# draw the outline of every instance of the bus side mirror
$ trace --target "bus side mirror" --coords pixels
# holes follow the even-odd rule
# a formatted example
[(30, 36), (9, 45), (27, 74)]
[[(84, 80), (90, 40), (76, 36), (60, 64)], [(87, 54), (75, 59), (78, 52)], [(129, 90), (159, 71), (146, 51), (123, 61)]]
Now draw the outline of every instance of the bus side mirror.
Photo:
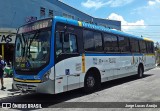
[(69, 34), (67, 33), (66, 35), (65, 33), (64, 42), (69, 42)]

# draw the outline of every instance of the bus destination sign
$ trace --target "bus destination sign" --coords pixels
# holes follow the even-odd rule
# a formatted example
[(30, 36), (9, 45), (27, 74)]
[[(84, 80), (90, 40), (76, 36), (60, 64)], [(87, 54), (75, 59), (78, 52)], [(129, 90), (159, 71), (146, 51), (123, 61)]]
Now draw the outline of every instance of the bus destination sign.
[(46, 19), (48, 20), (43, 20), (32, 23), (28, 24), (24, 26), (20, 27), (18, 33), (25, 33), (30, 32), (36, 30), (42, 29), (45, 28), (50, 27), (52, 23), (52, 19)]

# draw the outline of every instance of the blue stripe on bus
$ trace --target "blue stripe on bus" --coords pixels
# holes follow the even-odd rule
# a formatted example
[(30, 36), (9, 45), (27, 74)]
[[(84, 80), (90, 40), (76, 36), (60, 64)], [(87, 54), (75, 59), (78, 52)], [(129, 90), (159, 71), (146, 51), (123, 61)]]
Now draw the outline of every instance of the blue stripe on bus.
[[(105, 32), (119, 35), (124, 36), (126, 36), (130, 38), (135, 38), (136, 39), (143, 40), (145, 39), (139, 36), (134, 35), (122, 32), (122, 31), (110, 29), (106, 28), (102, 26), (98, 26), (96, 25), (83, 22), (82, 23), (82, 27), (92, 29), (101, 31)], [(67, 23), (72, 25), (79, 26), (78, 23), (78, 21), (71, 19), (66, 18), (57, 16), (55, 16), (54, 19), (54, 21), (59, 22)]]
[[(94, 54), (96, 53), (92, 54), (94, 53), (87, 54), (89, 53), (85, 54), (85, 56), (143, 56), (143, 54)], [(81, 53), (81, 55), (82, 55), (82, 54)]]

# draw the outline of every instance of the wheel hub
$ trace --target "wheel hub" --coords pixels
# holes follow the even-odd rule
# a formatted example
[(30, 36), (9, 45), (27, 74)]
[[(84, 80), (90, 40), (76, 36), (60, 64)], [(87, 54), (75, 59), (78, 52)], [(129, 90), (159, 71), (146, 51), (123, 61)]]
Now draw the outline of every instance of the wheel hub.
[(95, 85), (95, 81), (93, 77), (88, 77), (87, 82), (87, 86), (89, 87), (93, 87)]

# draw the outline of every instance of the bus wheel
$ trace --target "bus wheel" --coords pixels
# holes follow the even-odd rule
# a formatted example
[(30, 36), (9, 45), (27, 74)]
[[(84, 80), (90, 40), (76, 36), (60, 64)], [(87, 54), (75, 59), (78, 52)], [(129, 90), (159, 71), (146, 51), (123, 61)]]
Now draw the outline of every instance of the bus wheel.
[(94, 74), (92, 73), (90, 73), (86, 75), (84, 83), (84, 91), (87, 93), (92, 92), (99, 88), (100, 86), (100, 81), (97, 79), (96, 78)]
[(138, 76), (137, 74), (138, 78), (142, 78), (144, 76), (143, 71), (143, 69), (140, 65), (138, 68)]

